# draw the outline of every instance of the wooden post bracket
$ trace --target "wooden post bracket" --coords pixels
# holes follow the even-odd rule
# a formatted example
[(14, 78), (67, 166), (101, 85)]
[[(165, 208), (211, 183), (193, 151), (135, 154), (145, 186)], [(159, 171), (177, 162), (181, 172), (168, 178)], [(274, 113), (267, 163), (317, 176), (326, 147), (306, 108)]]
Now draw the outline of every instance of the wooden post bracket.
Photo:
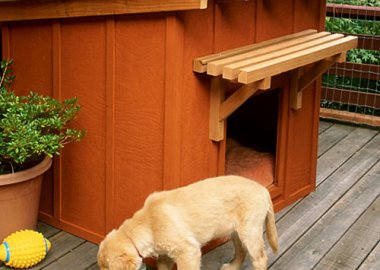
[(224, 128), (225, 119), (229, 116), (247, 100), (259, 90), (266, 90), (270, 88), (271, 78), (267, 78), (242, 86), (238, 89), (230, 96), (225, 100), (225, 85), (222, 76), (212, 77), (211, 85), (210, 106), (210, 116), (209, 139), (216, 141), (220, 141), (224, 139), (225, 126)]
[(302, 91), (306, 89), (310, 84), (320, 76), (336, 62), (341, 63), (346, 60), (346, 52), (341, 53), (327, 58), (311, 64), (306, 66), (300, 67), (291, 71), (290, 80), (291, 83), (290, 88), (290, 107), (295, 110), (302, 109)]
[[(290, 107), (299, 110), (302, 106), (302, 92), (308, 86), (335, 62), (344, 62), (347, 50), (357, 47), (357, 37), (334, 34), (309, 29), (307, 30), (258, 43), (194, 59), (193, 70), (199, 73), (206, 73), (212, 76), (210, 102), (210, 139), (217, 141), (224, 140), (224, 120), (249, 98), (259, 90), (265, 90), (270, 88), (272, 77), (285, 72), (290, 72), (291, 85), (290, 90)], [(244, 84), (225, 100), (225, 88), (223, 80), (228, 80), (234, 83)]]

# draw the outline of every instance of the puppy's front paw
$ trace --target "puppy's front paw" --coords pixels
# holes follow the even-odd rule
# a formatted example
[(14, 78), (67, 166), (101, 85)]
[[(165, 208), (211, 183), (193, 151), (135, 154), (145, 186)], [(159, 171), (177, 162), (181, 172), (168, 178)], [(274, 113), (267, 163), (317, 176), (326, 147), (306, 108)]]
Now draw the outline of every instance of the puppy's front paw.
[(222, 270), (240, 270), (240, 266), (235, 265), (231, 263), (227, 263), (229, 264), (223, 264), (221, 268), (219, 269)]

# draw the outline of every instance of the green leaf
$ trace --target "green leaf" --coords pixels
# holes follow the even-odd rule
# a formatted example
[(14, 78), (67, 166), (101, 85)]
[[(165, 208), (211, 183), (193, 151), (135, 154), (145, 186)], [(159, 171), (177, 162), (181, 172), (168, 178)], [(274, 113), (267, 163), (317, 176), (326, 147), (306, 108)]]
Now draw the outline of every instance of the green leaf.
[(14, 78), (11, 67), (12, 61), (5, 61), (1, 61), (0, 94), (0, 173), (10, 172), (10, 166), (16, 170), (22, 168), (24, 163), (39, 159), (45, 155), (52, 157), (59, 154), (59, 150), (66, 144), (72, 142), (81, 140), (85, 134), (85, 130), (81, 130), (70, 127), (71, 121), (76, 118), (80, 110), (77, 98), (71, 98), (66, 100), (60, 101), (51, 97), (41, 95), (36, 92), (31, 92), (25, 96), (19, 96), (9, 89)]

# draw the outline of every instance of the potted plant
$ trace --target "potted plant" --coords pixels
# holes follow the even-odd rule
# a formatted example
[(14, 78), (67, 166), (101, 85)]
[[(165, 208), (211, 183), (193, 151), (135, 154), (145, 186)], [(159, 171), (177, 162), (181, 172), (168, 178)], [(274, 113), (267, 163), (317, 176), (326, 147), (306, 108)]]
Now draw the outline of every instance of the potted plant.
[(25, 96), (18, 96), (10, 89), (13, 79), (11, 67), (12, 61), (1, 61), (0, 84), (0, 218), (1, 222), (0, 231), (0, 241), (9, 234), (19, 229), (36, 229), (40, 193), (43, 173), (48, 170), (51, 165), (53, 156), (59, 154), (61, 148), (68, 143), (81, 140), (86, 131), (70, 128), (68, 124), (75, 118), (80, 109), (76, 98), (59, 101), (51, 97), (45, 96), (32, 92)]

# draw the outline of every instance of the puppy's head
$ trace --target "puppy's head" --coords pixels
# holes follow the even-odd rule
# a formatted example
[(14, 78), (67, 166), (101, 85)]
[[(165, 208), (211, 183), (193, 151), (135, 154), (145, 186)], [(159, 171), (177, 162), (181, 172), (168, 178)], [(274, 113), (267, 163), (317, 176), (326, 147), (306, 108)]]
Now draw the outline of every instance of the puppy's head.
[(134, 245), (130, 239), (117, 230), (112, 230), (101, 243), (99, 247), (98, 255), (97, 256), (98, 264), (101, 270), (138, 270), (142, 263), (142, 259), (139, 255)]

